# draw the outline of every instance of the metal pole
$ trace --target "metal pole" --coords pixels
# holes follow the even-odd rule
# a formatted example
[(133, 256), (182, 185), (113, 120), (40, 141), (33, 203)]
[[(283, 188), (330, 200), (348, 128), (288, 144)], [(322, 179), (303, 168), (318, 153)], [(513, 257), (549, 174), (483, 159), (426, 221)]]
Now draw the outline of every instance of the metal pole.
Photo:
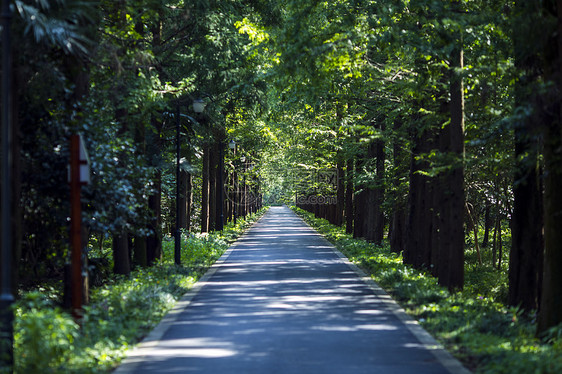
[(176, 266), (181, 264), (181, 242), (180, 219), (180, 147), (180, 108), (178, 103), (176, 113), (176, 221), (175, 242), (174, 257)]
[(12, 194), (11, 188), (12, 178), (12, 159), (11, 154), (12, 150), (11, 111), (11, 77), (12, 71), (11, 39), (10, 31), (12, 17), (9, 0), (2, 0), (2, 67), (1, 104), (2, 148), (1, 177), (1, 249), (0, 308), (0, 369), (13, 372), (13, 312), (11, 308), (14, 298), (12, 292)]
[(71, 228), (70, 232), (71, 246), (71, 274), (72, 314), (78, 323), (82, 317), (82, 289), (83, 285), (82, 278), (82, 251), (81, 228), (81, 207), (80, 154), (80, 139), (79, 135), (71, 135), (70, 154), (71, 182)]

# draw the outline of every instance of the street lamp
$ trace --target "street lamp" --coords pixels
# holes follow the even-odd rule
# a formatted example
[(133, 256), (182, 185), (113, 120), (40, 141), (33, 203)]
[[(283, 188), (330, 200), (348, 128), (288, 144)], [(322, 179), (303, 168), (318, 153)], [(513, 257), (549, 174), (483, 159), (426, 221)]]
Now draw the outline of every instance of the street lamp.
[(192, 108), (195, 113), (199, 114), (203, 112), (206, 106), (206, 102), (204, 100), (200, 99), (195, 99), (192, 104)]
[[(181, 125), (180, 116), (180, 105), (178, 104), (176, 108), (176, 184), (176, 223), (174, 255), (174, 260), (176, 265), (181, 265), (181, 240), (180, 217), (180, 212), (181, 208), (180, 203), (180, 170), (181, 156), (180, 129)], [(192, 108), (195, 113), (199, 114), (204, 111), (206, 104), (202, 99), (195, 99), (192, 104)]]

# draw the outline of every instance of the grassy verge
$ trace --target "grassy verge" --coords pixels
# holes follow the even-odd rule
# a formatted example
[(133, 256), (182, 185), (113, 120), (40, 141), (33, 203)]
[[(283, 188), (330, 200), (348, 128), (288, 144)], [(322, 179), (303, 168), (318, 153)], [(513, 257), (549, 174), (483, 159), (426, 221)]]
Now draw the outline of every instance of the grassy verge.
[[(487, 283), (498, 283), (486, 268), (482, 268), (487, 276), (478, 276), (478, 267), (467, 264), (467, 282), (466, 291), (454, 294), (439, 286), (435, 278), (403, 264), (400, 254), (392, 253), (388, 247), (379, 247), (360, 239), (354, 239), (341, 228), (330, 224), (325, 220), (315, 218), (313, 214), (293, 208), (308, 223), (322, 234), (353, 262), (359, 265), (371, 275), (375, 281), (389, 293), (412, 316), (468, 368), (477, 373), (562, 373), (562, 326), (554, 329), (542, 339), (535, 338), (535, 317), (524, 315), (516, 308), (509, 308), (495, 300), (493, 296), (475, 293), (475, 290), (491, 289)], [(498, 272), (498, 277), (503, 276)]]
[(247, 227), (261, 216), (261, 212), (238, 221), (237, 225), (229, 224), (222, 233), (216, 232), (205, 235), (182, 235), (182, 267), (173, 264), (173, 238), (166, 238), (163, 243), (163, 261), (151, 268), (138, 268), (128, 276), (114, 276), (102, 286), (92, 291), (90, 304), (85, 307), (82, 329), (75, 323), (69, 313), (56, 305), (56, 290), (41, 289), (24, 294), (15, 305), (14, 347), (15, 373), (94, 373), (112, 370), (125, 357), (126, 351), (142, 339), (190, 288), (199, 278), (226, 250), (229, 246)]

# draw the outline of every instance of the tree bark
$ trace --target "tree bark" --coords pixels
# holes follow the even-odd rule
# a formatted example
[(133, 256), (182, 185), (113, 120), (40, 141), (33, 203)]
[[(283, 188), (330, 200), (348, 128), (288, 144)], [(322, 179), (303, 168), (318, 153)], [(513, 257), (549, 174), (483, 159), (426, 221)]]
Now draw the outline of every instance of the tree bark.
[(162, 252), (162, 236), (161, 201), (161, 173), (159, 173), (155, 176), (154, 185), (155, 192), (150, 196), (148, 201), (149, 209), (151, 213), (149, 228), (150, 233), (146, 239), (146, 247), (147, 259), (146, 261), (148, 265), (152, 265), (161, 258)]
[(406, 146), (405, 142), (400, 140), (400, 132), (402, 128), (402, 123), (400, 119), (396, 119), (394, 123), (395, 137), (393, 147), (393, 157), (394, 167), (393, 184), (394, 190), (392, 216), (392, 220), (390, 225), (392, 229), (389, 234), (390, 247), (393, 252), (399, 253), (403, 251), (405, 247), (406, 206), (406, 200), (403, 196), (401, 186), (401, 181), (407, 174), (408, 168)]
[[(541, 264), (544, 251), (542, 194), (540, 182), (538, 129), (535, 124), (540, 120), (535, 113), (515, 124), (515, 170), (513, 191), (514, 197), (514, 206), (511, 224), (512, 232), (512, 241), (509, 268), (509, 283), (508, 304), (513, 305), (519, 305), (526, 310), (536, 310), (539, 305), (539, 294), (541, 271)], [(529, 35), (520, 33), (520, 25), (517, 21), (514, 25), (514, 47), (516, 59), (515, 64), (521, 73), (519, 84), (515, 93), (515, 102), (517, 106), (531, 106), (539, 100), (537, 94), (533, 88), (540, 74), (539, 64), (539, 56), (533, 52), (529, 53), (528, 39)], [(514, 19), (529, 23), (527, 16), (532, 17), (534, 11), (531, 2), (521, 0), (516, 2), (514, 15)], [(535, 104), (536, 109), (540, 112), (539, 106)]]
[(484, 234), (482, 242), (482, 248), (486, 248), (488, 246), (489, 242), (489, 236), (491, 228), (491, 204), (487, 199), (486, 201), (484, 219)]
[[(385, 144), (382, 138), (376, 140), (374, 145), (375, 147), (374, 151), (376, 160), (376, 167), (377, 185), (375, 186), (374, 197), (375, 203), (372, 208), (374, 211), (374, 231), (373, 242), (377, 245), (381, 245), (384, 237), (385, 219), (383, 205), (385, 198)], [(380, 126), (381, 134), (386, 130), (383, 122)]]
[(214, 138), (209, 149), (209, 213), (209, 225), (208, 227), (209, 231), (213, 231), (215, 227), (216, 223), (216, 217), (217, 203), (216, 199), (217, 193), (217, 178), (218, 154), (217, 143)]
[(186, 181), (186, 220), (184, 228), (185, 228), (187, 232), (191, 232), (191, 218), (193, 206), (193, 178), (192, 174), (188, 171)]
[[(544, 183), (544, 240), (545, 244), (543, 284), (537, 330), (539, 334), (562, 323), (562, 299), (560, 295), (562, 290), (562, 232), (560, 225), (562, 214), (562, 104), (560, 98), (562, 94), (562, 0), (557, 0), (552, 9), (552, 16), (557, 20), (556, 37), (549, 41), (546, 60), (544, 64), (546, 73), (550, 81), (554, 82), (554, 87), (547, 98), (544, 107), (546, 120), (544, 128), (544, 160), (545, 164)], [(545, 13), (548, 14), (549, 9), (545, 9)]]
[(148, 258), (147, 253), (147, 238), (140, 236), (135, 236), (134, 240), (133, 253), (133, 260), (134, 264), (145, 268), (148, 264), (147, 259)]
[(410, 182), (407, 205), (406, 232), (405, 248), (403, 254), (404, 263), (410, 264), (417, 268), (429, 267), (432, 262), (432, 241), (433, 237), (432, 233), (434, 224), (433, 197), (431, 189), (431, 178), (420, 173), (429, 167), (427, 161), (421, 160), (416, 160), (416, 157), (427, 153), (433, 148), (434, 136), (432, 129), (426, 129), (420, 134), (413, 134), (413, 146), (410, 165), (410, 171), (409, 176)]
[(462, 78), (456, 71), (463, 68), (463, 52), (460, 46), (453, 50), (450, 82), (450, 110), (451, 120), (449, 125), (442, 129), (441, 141), (444, 146), (444, 151), (453, 155), (457, 161), (447, 177), (446, 189), (442, 191), (442, 198), (440, 206), (439, 247), (439, 283), (445, 286), (451, 291), (461, 290), (464, 285), (464, 216), (465, 206), (464, 183), (464, 169), (462, 163), (464, 159), (464, 99)]
[(537, 144), (529, 138), (529, 129), (532, 119), (528, 119), (523, 128), (519, 127), (515, 129), (515, 155), (516, 165), (513, 190), (514, 196), (514, 209), (511, 222), (512, 228), (512, 239), (509, 264), (509, 284), (508, 301), (509, 305), (520, 306), (525, 310), (529, 311), (538, 309), (539, 271), (543, 255), (543, 228), (542, 193), (540, 189)]
[(188, 207), (187, 198), (187, 188), (189, 173), (182, 169), (179, 174), (179, 208), (180, 206), (179, 213), (179, 228), (184, 230), (187, 226), (188, 217), (187, 214)]
[(336, 198), (335, 215), (334, 224), (340, 227), (343, 223), (345, 206), (345, 178), (344, 161), (340, 159), (337, 163), (337, 189)]
[(209, 153), (210, 151), (209, 146), (206, 142), (203, 146), (202, 167), (202, 179), (201, 208), (201, 232), (205, 233), (209, 231), (209, 166)]
[[(380, 178), (379, 161), (381, 154), (384, 155), (384, 149), (381, 150), (382, 146), (378, 140), (369, 145), (367, 153), (367, 160), (375, 161), (375, 170), (376, 180), (371, 182), (371, 185), (365, 187), (365, 196), (364, 217), (363, 237), (367, 240), (379, 245), (382, 243), (384, 226), (384, 217), (382, 211), (382, 194), (383, 182)], [(366, 164), (368, 167), (372, 166), (371, 162)], [(382, 173), (384, 176), (384, 169)]]
[[(361, 183), (355, 183), (357, 192), (354, 201), (354, 227), (353, 238), (363, 238), (365, 234), (364, 227), (365, 229), (366, 211), (367, 199), (366, 186)], [(365, 163), (362, 155), (357, 160), (356, 164), (355, 175), (355, 180), (357, 180), (357, 175), (361, 173)]]
[(353, 199), (354, 195), (354, 183), (353, 179), (354, 169), (354, 162), (352, 158), (347, 159), (346, 172), (346, 180), (345, 203), (346, 232), (346, 234), (353, 234), (354, 217), (354, 213), (353, 209), (354, 205)]
[(114, 234), (113, 241), (114, 273), (117, 274), (128, 275), (131, 270), (130, 264), (129, 241), (128, 235), (125, 230), (117, 234)]

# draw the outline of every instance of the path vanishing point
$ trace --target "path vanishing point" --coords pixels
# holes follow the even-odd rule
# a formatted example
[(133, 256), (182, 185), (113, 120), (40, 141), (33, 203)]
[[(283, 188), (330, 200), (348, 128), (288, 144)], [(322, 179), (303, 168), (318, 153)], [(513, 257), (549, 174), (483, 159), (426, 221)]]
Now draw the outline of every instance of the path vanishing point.
[(469, 373), (462, 365), (444, 350), (383, 291), (342, 255), (327, 241), (286, 207), (273, 207), (237, 241), (138, 347), (132, 350), (115, 373), (157, 373), (268, 374), (273, 373), (308, 374), (409, 373), (414, 374)]

